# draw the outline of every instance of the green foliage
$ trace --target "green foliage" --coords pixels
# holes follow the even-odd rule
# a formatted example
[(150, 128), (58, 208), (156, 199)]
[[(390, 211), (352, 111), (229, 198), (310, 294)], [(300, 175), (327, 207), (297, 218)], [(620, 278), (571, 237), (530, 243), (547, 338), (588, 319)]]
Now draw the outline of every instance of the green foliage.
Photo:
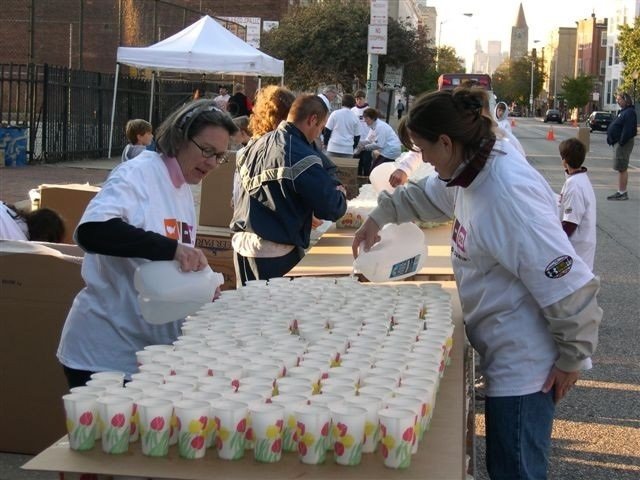
[[(278, 27), (262, 35), (261, 42), (262, 48), (266, 53), (285, 61), (285, 83), (291, 88), (301, 90), (315, 90), (319, 84), (341, 84), (346, 91), (351, 91), (356, 78), (362, 89), (366, 84), (368, 23), (370, 14), (368, 6), (358, 2), (342, 2), (338, 0), (329, 0), (292, 9), (280, 22)], [(403, 82), (410, 94), (422, 92), (430, 84), (435, 84), (434, 57), (436, 51), (427, 44), (425, 32), (418, 31), (389, 18), (387, 55), (379, 55), (378, 81), (383, 81), (385, 65), (404, 66)]]
[(542, 70), (542, 63), (540, 59), (536, 57), (525, 57), (514, 61), (506, 61), (496, 69), (492, 77), (492, 84), (494, 92), (499, 100), (509, 103), (514, 102), (519, 105), (529, 105), (529, 101), (531, 89), (532, 59), (533, 61), (533, 97), (537, 98), (543, 87), (545, 75)]
[(455, 49), (449, 46), (441, 46), (439, 50), (438, 59), (438, 74), (451, 73), (465, 73), (465, 68), (464, 59), (457, 56)]
[[(623, 80), (621, 89), (633, 94), (633, 80), (632, 76), (635, 72), (640, 73), (640, 17), (636, 17), (635, 22), (633, 26), (625, 25), (620, 26), (619, 44), (620, 56), (620, 60), (624, 63)], [(636, 84), (636, 97), (639, 97), (639, 88)]]
[(567, 106), (570, 109), (584, 107), (590, 100), (593, 87), (593, 77), (581, 75), (575, 78), (565, 77), (562, 82), (562, 88), (564, 92), (564, 96)]

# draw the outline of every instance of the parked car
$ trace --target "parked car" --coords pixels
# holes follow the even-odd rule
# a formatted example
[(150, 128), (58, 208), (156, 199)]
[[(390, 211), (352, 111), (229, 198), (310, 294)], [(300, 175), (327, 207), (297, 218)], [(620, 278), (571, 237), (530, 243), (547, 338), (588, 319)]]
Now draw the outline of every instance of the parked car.
[(610, 112), (600, 111), (594, 111), (589, 116), (585, 123), (592, 133), (594, 129), (595, 130), (607, 131), (608, 127), (613, 120), (613, 116)]
[(516, 117), (522, 117), (523, 114), (522, 107), (518, 106), (514, 106), (511, 110), (509, 116)]
[(545, 114), (544, 121), (546, 123), (550, 121), (553, 121), (558, 123), (561, 124), (563, 123), (562, 116), (561, 112), (559, 110), (555, 109), (548, 109)]

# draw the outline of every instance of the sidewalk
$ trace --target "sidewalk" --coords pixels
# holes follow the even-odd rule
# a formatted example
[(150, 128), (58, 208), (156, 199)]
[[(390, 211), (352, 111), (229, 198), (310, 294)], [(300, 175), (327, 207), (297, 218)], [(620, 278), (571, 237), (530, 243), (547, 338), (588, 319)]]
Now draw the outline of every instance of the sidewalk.
[[(21, 207), (30, 207), (29, 190), (36, 188), (42, 184), (56, 184), (87, 183), (94, 185), (99, 185), (104, 182), (110, 172), (120, 161), (120, 156), (107, 159), (86, 160), (42, 165), (30, 165), (19, 167), (6, 167), (0, 168), (0, 200), (9, 204), (17, 204)], [(21, 203), (25, 201), (29, 203)]]

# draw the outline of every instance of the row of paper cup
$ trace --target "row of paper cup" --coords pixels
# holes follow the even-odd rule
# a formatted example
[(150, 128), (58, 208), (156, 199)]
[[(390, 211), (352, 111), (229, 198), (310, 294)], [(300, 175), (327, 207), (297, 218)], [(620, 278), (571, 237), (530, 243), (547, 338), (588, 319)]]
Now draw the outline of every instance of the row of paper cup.
[(344, 465), (358, 465), (362, 453), (374, 452), (379, 444), (385, 465), (392, 468), (407, 468), (428, 423), (432, 409), (433, 389), (398, 389), (395, 396), (365, 395), (343, 398), (336, 395), (316, 395), (309, 400), (302, 396), (288, 395), (275, 396), (269, 404), (249, 395), (236, 394), (225, 397), (208, 396), (209, 400), (195, 399), (188, 396), (174, 400), (156, 397), (143, 397), (134, 400), (136, 395), (109, 393), (99, 396), (74, 392), (64, 396), (70, 447), (76, 450), (93, 449), (99, 429), (103, 452), (113, 454), (125, 453), (133, 440), (132, 428), (138, 427), (142, 453), (149, 456), (166, 456), (171, 444), (176, 444), (180, 456), (189, 459), (202, 458), (208, 447), (215, 447), (219, 458), (229, 460), (243, 457), (247, 448), (252, 448), (255, 460), (270, 463), (279, 461), (283, 451), (297, 451), (302, 463), (318, 464), (325, 461), (327, 451), (332, 451), (336, 463)]

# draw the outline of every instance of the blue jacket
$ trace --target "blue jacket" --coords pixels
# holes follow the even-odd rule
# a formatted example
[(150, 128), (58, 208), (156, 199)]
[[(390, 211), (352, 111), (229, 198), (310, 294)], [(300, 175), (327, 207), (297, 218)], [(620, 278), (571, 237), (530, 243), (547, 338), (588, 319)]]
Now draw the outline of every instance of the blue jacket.
[(307, 140), (301, 131), (291, 123), (283, 122), (277, 129), (249, 143), (236, 162), (241, 185), (241, 190), (230, 226), (233, 232), (253, 232), (262, 239), (308, 249), (313, 213), (318, 218), (335, 221), (345, 214), (347, 205), (345, 194), (336, 189), (336, 183), (324, 167), (321, 156)]
[(628, 106), (621, 110), (619, 114), (609, 126), (607, 130), (607, 144), (612, 146), (618, 143), (622, 146), (626, 144), (628, 140), (632, 139), (637, 134), (637, 118), (634, 106)]

